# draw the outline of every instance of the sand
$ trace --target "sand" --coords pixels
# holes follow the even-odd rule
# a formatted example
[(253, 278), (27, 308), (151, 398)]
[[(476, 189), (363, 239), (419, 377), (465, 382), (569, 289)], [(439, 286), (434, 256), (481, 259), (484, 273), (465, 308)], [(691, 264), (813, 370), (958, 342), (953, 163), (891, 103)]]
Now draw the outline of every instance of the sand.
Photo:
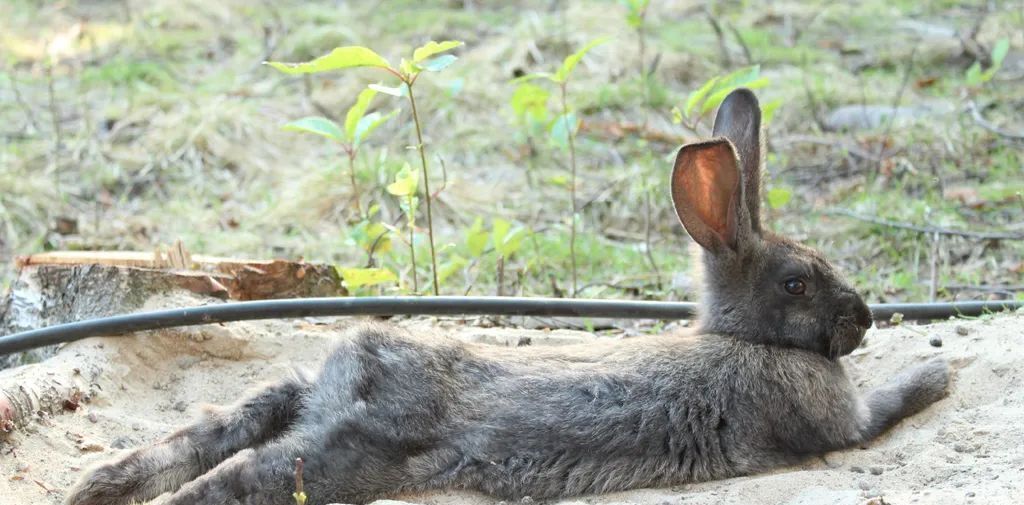
[[(859, 386), (868, 389), (910, 365), (941, 355), (953, 364), (954, 377), (950, 396), (920, 414), (902, 422), (885, 436), (863, 448), (831, 453), (796, 467), (783, 468), (771, 473), (664, 489), (646, 489), (567, 500), (561, 503), (724, 504), (1001, 504), (1024, 503), (1024, 313), (869, 331), (864, 345), (844, 361)], [(250, 322), (149, 332), (129, 338), (93, 338), (66, 345), (58, 354), (43, 363), (0, 371), (0, 387), (10, 387), (76, 369), (86, 397), (76, 410), (44, 416), (0, 442), (0, 505), (47, 505), (60, 503), (64, 492), (90, 464), (155, 440), (190, 420), (202, 403), (228, 403), (254, 385), (287, 374), (292, 366), (315, 367), (339, 332), (353, 323), (354, 319), (334, 319)], [(404, 326), (440, 328), (468, 340), (510, 345), (546, 345), (599, 338), (582, 332), (476, 328), (459, 322), (430, 320), (403, 321)], [(497, 501), (474, 493), (451, 492), (399, 497), (411, 503), (478, 505)], [(942, 341), (939, 348), (929, 342), (936, 337)]]

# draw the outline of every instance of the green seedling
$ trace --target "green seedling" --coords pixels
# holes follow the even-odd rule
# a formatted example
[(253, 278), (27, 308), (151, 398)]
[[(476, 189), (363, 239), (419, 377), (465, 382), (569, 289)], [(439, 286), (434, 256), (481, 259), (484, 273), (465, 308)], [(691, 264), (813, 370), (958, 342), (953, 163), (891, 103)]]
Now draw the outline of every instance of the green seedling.
[(980, 62), (976, 61), (967, 69), (965, 76), (965, 83), (971, 87), (976, 87), (989, 82), (1000, 69), (1009, 49), (1009, 39), (1003, 38), (996, 42), (992, 49), (990, 54), (991, 64), (988, 69), (982, 71)]
[(386, 189), (391, 194), (399, 198), (401, 208), (406, 217), (406, 225), (408, 230), (413, 286), (413, 291), (418, 293), (418, 277), (416, 268), (415, 245), (415, 218), (418, 201), (417, 193), (418, 189), (418, 182), (416, 173), (407, 162), (400, 171), (396, 174), (394, 182), (388, 185)]
[(557, 85), (560, 92), (560, 101), (562, 112), (550, 125), (551, 137), (556, 144), (568, 146), (571, 172), (569, 186), (572, 212), (570, 222), (570, 246), (572, 289), (572, 296), (576, 295), (578, 287), (577, 261), (575, 248), (578, 217), (578, 206), (576, 198), (576, 178), (577, 170), (575, 146), (575, 138), (579, 128), (579, 121), (575, 113), (569, 110), (567, 96), (567, 89), (571, 73), (578, 64), (589, 51), (595, 47), (610, 40), (603, 37), (592, 41), (576, 52), (566, 57), (559, 68), (555, 73), (540, 72), (531, 74), (518, 78), (515, 82), (522, 83), (538, 79), (545, 79)]
[(361, 142), (372, 132), (399, 113), (398, 108), (383, 116), (380, 112), (366, 113), (377, 91), (372, 89), (365, 89), (359, 95), (354, 105), (348, 109), (343, 127), (328, 118), (320, 117), (308, 117), (287, 123), (283, 128), (287, 130), (316, 134), (338, 142), (348, 159), (349, 172), (353, 193), (353, 199), (357, 213), (362, 218), (366, 218), (361, 208), (360, 197), (356, 174), (355, 162)]
[(457, 60), (456, 56), (449, 54), (442, 54), (462, 45), (461, 41), (430, 42), (414, 50), (411, 60), (403, 58), (397, 68), (393, 66), (384, 58), (369, 48), (358, 46), (338, 47), (328, 54), (307, 62), (299, 63), (265, 62), (272, 67), (289, 75), (318, 73), (351, 68), (367, 67), (380, 69), (397, 78), (401, 84), (397, 87), (384, 86), (383, 84), (371, 84), (368, 88), (387, 94), (408, 99), (417, 136), (416, 148), (420, 156), (426, 208), (428, 234), (432, 261), (433, 293), (439, 295), (439, 282), (433, 230), (431, 197), (426, 153), (422, 133), (422, 128), (413, 91), (415, 83), (423, 71), (438, 72), (445, 69)]
[[(672, 112), (673, 120), (695, 132), (702, 119), (719, 106), (730, 92), (741, 87), (752, 89), (757, 89), (767, 86), (770, 82), (768, 78), (760, 76), (760, 65), (753, 65), (725, 75), (711, 78), (700, 87), (689, 94), (682, 109), (673, 108)], [(770, 120), (775, 110), (781, 105), (781, 101), (776, 100), (762, 104), (762, 121), (766, 123)]]

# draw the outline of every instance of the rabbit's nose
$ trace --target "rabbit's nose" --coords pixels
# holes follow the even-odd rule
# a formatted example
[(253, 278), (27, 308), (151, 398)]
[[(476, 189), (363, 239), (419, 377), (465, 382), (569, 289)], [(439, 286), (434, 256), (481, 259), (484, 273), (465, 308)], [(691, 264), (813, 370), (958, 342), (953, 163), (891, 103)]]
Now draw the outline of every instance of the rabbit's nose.
[(855, 317), (855, 321), (857, 325), (863, 328), (870, 328), (873, 322), (872, 314), (869, 308), (859, 296), (854, 295), (854, 299), (852, 309)]

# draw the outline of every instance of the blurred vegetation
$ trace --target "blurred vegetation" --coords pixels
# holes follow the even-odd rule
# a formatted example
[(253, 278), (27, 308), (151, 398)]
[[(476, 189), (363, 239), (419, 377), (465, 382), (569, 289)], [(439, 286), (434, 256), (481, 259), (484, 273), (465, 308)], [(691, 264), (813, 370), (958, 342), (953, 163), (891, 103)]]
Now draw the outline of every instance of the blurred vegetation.
[[(1021, 2), (867, 0), (855, 3), (738, 1), (390, 1), (386, 2), (137, 0), (6, 0), (0, 10), (0, 281), (11, 282), (13, 256), (52, 249), (152, 249), (179, 239), (194, 253), (234, 256), (299, 258), (336, 264), (360, 295), (410, 292), (432, 273), (425, 211), (412, 197), (424, 193), (417, 145), (429, 164), (438, 278), (442, 294), (570, 295), (575, 264), (578, 297), (694, 298), (687, 239), (671, 211), (666, 184), (674, 152), (682, 142), (708, 134), (717, 95), (738, 83), (757, 87), (767, 121), (766, 213), (772, 229), (820, 248), (843, 268), (871, 301), (1022, 297), (1024, 281), (1024, 8)], [(289, 77), (260, 63), (267, 61), (308, 62), (340, 46), (368, 46), (394, 64), (428, 41), (460, 40), (443, 72), (424, 74), (415, 87), (424, 143), (419, 144), (412, 112), (400, 91), (383, 82), (376, 97), (361, 92), (388, 77), (372, 67)], [(559, 69), (573, 52), (602, 37), (609, 38), (577, 60), (562, 103), (561, 87), (522, 77)], [(354, 134), (362, 116), (377, 130)]]

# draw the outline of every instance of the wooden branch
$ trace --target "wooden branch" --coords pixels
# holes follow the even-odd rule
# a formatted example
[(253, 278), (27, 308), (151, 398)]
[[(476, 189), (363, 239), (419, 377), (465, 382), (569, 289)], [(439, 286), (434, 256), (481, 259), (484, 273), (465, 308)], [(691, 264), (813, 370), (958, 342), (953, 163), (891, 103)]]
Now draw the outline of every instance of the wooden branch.
[(985, 119), (981, 114), (977, 106), (973, 101), (969, 101), (967, 105), (967, 109), (973, 119), (979, 126), (988, 131), (1002, 137), (1014, 140), (1024, 140), (1024, 133), (1019, 133), (1009, 132), (998, 127)]
[(653, 129), (638, 123), (624, 122), (594, 121), (582, 121), (580, 128), (580, 134), (588, 134), (610, 140), (618, 140), (630, 136), (635, 136), (651, 142), (655, 142), (677, 147), (687, 143), (695, 139), (672, 133)]

